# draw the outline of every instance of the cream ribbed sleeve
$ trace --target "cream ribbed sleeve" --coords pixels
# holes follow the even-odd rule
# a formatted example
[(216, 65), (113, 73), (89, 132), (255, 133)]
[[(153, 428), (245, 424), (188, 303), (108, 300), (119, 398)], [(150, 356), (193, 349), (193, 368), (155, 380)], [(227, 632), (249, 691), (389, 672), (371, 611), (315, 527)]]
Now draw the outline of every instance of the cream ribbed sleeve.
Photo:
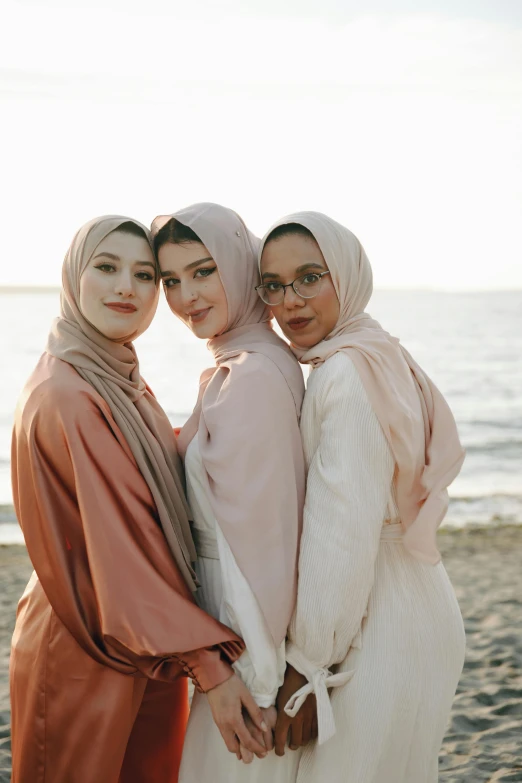
[(297, 605), (289, 630), (286, 656), (289, 663), (307, 677), (309, 683), (288, 702), (287, 713), (295, 714), (309, 692), (314, 691), (318, 699), (319, 743), (325, 741), (336, 731), (326, 688), (344, 684), (352, 673), (330, 675), (329, 667), (344, 660), (350, 647), (356, 645), (372, 586), (381, 530), (390, 496), (394, 467), (392, 454), (356, 369), (346, 354), (339, 352), (311, 373), (302, 412), (301, 429), (308, 471), (307, 489), (300, 554)]

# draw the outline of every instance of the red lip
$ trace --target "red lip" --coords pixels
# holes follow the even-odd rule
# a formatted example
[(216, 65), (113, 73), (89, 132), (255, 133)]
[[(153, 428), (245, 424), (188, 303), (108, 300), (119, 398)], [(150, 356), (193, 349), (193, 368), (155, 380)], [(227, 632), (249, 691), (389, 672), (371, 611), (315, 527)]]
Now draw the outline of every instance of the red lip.
[(312, 318), (295, 318), (288, 321), (287, 324), (292, 331), (297, 331), (304, 328), (311, 322)]
[(111, 302), (104, 305), (116, 312), (119, 312), (125, 314), (129, 314), (133, 313), (137, 311), (137, 307), (131, 303)]
[(209, 307), (187, 313), (187, 316), (193, 321), (198, 322), (204, 320), (212, 308), (209, 305)]

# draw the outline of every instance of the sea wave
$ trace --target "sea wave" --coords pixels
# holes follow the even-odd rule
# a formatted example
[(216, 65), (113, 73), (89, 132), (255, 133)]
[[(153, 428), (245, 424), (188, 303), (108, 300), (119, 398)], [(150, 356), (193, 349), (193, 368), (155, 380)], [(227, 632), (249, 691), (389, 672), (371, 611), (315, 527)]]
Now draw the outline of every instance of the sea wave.
[(463, 527), (471, 524), (482, 525), (513, 524), (522, 526), (522, 495), (518, 494), (498, 493), (494, 494), (481, 494), (451, 497), (448, 512), (444, 523)]
[(491, 441), (484, 443), (477, 443), (466, 445), (465, 448), (467, 455), (476, 454), (498, 454), (507, 457), (518, 457), (522, 458), (522, 439), (516, 439), (502, 440), (497, 440)]

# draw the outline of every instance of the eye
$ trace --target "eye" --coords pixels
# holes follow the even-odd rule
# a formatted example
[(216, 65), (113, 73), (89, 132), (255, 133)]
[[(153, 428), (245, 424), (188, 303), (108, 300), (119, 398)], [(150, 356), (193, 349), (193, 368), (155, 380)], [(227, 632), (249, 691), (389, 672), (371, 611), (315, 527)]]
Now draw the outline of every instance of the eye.
[(104, 263), (102, 264), (96, 265), (95, 269), (96, 268), (105, 273), (110, 273), (115, 271), (115, 269), (114, 265), (108, 263)]
[(316, 283), (321, 279), (319, 274), (314, 273), (310, 273), (306, 275), (305, 275), (300, 279), (300, 283), (306, 285), (312, 285)]
[(139, 272), (135, 275), (139, 280), (146, 281), (150, 281), (155, 279), (153, 275), (147, 272)]
[(210, 276), (216, 269), (216, 267), (211, 267), (207, 268), (201, 268), (196, 271), (194, 275), (194, 278), (200, 277), (205, 278)]
[(166, 289), (171, 288), (180, 283), (179, 279), (173, 278), (168, 278), (163, 280), (163, 284)]
[(277, 282), (270, 282), (265, 284), (265, 288), (268, 292), (273, 293), (278, 291), (282, 289), (282, 284)]

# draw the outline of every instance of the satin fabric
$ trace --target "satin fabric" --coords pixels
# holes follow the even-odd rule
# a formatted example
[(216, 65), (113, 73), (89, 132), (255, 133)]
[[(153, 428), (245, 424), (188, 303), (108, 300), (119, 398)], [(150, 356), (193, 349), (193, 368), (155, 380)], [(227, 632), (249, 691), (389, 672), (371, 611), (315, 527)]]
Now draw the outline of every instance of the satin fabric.
[(161, 524), (177, 565), (190, 587), (196, 589), (195, 577), (192, 565), (196, 558), (188, 521), (189, 511), (184, 496), (182, 484), (182, 471), (171, 426), (166, 415), (148, 389), (140, 374), (138, 360), (132, 341), (148, 328), (155, 312), (153, 307), (147, 319), (141, 322), (138, 330), (118, 341), (110, 340), (93, 327), (83, 314), (80, 307), (80, 285), (81, 277), (101, 241), (124, 224), (131, 223), (138, 227), (150, 243), (150, 234), (143, 225), (126, 217), (109, 215), (97, 218), (84, 225), (76, 234), (66, 254), (62, 269), (61, 314), (53, 323), (46, 349), (48, 353), (71, 364), (81, 376), (93, 386), (109, 406), (116, 422), (124, 437), (152, 494)]
[[(178, 569), (160, 525), (152, 494), (106, 401), (68, 364), (45, 353), (22, 393), (15, 416), (12, 457), (14, 503), (35, 572), (20, 605), (13, 641), (10, 675), (13, 716), (12, 733), (13, 783), (127, 783), (171, 783), (175, 781), (187, 709), (186, 690), (178, 683), (183, 675), (191, 676), (200, 690), (208, 690), (231, 676), (230, 664), (240, 656), (244, 646), (236, 635), (200, 610), (194, 602), (191, 591)], [(144, 768), (162, 768), (155, 776), (138, 773), (138, 757)], [(149, 711), (157, 716), (151, 724), (141, 718)]]
[[(53, 611), (37, 578), (34, 574), (19, 605), (17, 625), (13, 642), (13, 657), (11, 665), (12, 702), (11, 725), (13, 765), (12, 783), (134, 783), (177, 783), (188, 712), (188, 680), (181, 677), (170, 683), (154, 681), (141, 677), (128, 677), (98, 663), (81, 649)], [(60, 693), (66, 687), (67, 694)]]

